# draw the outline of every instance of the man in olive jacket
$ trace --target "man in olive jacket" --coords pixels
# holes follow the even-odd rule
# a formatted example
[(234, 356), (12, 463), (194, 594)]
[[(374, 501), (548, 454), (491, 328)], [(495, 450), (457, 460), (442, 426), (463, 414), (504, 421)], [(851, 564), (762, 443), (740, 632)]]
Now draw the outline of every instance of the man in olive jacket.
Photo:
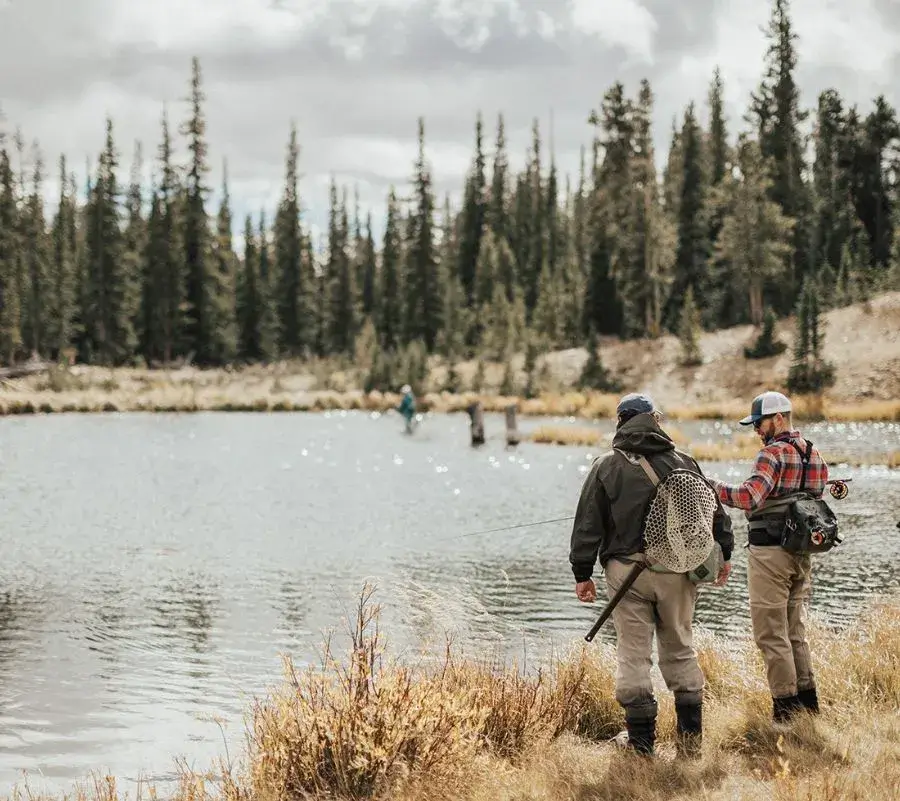
[[(625, 712), (628, 746), (643, 754), (653, 754), (658, 706), (650, 677), (653, 634), (657, 635), (660, 669), (667, 686), (675, 695), (679, 754), (698, 756), (702, 734), (702, 702), (704, 679), (692, 642), (692, 620), (698, 587), (684, 574), (644, 570), (611, 615), (617, 635), (616, 697)], [(656, 489), (642, 468), (617, 451), (645, 456), (662, 481), (676, 467), (703, 474), (693, 458), (676, 450), (672, 439), (658, 426), (661, 415), (649, 396), (633, 394), (624, 396), (617, 407), (617, 428), (611, 453), (596, 460), (583, 485), (572, 532), (570, 558), (579, 600), (592, 603), (597, 597), (592, 575), (598, 556), (606, 576), (608, 597), (612, 596), (629, 573), (634, 560), (641, 558), (643, 543), (643, 518)], [(733, 540), (731, 520), (720, 503), (714, 519), (714, 539), (721, 546), (725, 564), (714, 582), (721, 587), (730, 575)]]

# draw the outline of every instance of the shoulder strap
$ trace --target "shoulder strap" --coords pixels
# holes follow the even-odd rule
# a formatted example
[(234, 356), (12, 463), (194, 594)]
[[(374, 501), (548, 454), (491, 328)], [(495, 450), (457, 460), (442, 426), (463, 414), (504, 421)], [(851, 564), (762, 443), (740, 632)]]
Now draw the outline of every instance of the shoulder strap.
[(653, 485), (656, 486), (660, 483), (659, 477), (645, 456), (637, 454), (631, 454), (615, 447), (614, 450), (621, 454), (631, 462), (636, 462), (642, 468)]
[(806, 451), (801, 450), (800, 446), (793, 439), (788, 442), (797, 452), (800, 456), (801, 460), (801, 479), (799, 491), (804, 492), (806, 485), (807, 473), (811, 457), (813, 446), (813, 442), (806, 440), (807, 446)]

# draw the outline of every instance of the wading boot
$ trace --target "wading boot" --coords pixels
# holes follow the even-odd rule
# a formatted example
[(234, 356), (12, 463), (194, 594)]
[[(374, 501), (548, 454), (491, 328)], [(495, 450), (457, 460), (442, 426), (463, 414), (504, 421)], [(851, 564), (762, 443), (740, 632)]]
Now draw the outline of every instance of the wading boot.
[(642, 755), (653, 756), (656, 734), (657, 703), (626, 708), (627, 747)]
[(676, 748), (678, 756), (687, 759), (699, 759), (701, 755), (702, 737), (702, 704), (696, 703), (689, 704), (685, 703), (680, 704), (676, 702)]
[(804, 708), (800, 698), (798, 695), (777, 698), (773, 698), (773, 718), (776, 723), (789, 723), (793, 717)]
[(819, 714), (820, 711), (816, 687), (798, 691), (798, 698), (804, 709), (805, 709), (812, 714)]

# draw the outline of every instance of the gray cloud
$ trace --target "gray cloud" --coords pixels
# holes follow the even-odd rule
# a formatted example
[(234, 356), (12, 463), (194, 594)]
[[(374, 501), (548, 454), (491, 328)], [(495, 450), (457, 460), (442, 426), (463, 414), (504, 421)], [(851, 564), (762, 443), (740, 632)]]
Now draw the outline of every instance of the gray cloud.
[[(134, 139), (142, 139), (147, 155), (155, 153), (162, 103), (167, 104), (174, 129), (183, 120), (191, 55), (199, 55), (204, 71), (212, 160), (216, 169), (227, 155), (236, 215), (276, 203), (290, 121), (296, 120), (303, 149), (304, 188), (312, 219), (321, 224), (329, 177), (359, 184), (363, 206), (374, 205), (380, 215), (389, 183), (402, 183), (409, 175), (415, 153), (416, 117), (425, 116), (428, 147), (439, 191), (457, 192), (469, 159), (476, 111), (484, 113), (487, 143), (492, 144), (497, 113), (505, 114), (511, 158), (521, 164), (534, 116), (540, 118), (546, 141), (552, 111), (554, 143), (561, 169), (575, 172), (579, 148), (591, 139), (587, 118), (613, 80), (622, 80), (633, 94), (641, 77), (650, 78), (657, 98), (655, 118), (658, 149), (667, 148), (671, 121), (693, 97), (702, 108), (714, 65), (721, 63), (729, 93), (732, 132), (740, 128), (746, 97), (761, 75), (763, 46), (759, 29), (769, 13), (757, 0), (726, 4), (713, 0), (641, 0), (656, 27), (635, 32), (632, 48), (611, 5), (602, 38), (572, 23), (573, 0), (496, 3), (491, 17), (460, 0), (455, 0), (462, 13), (450, 21), (440, 14), (447, 0), (408, 0), (405, 9), (373, 1), (374, 9), (363, 19), (354, 0), (335, 1), (296, 32), (273, 39), (245, 17), (212, 33), (165, 42), (152, 34), (116, 39), (104, 22), (126, 13), (129, 6), (104, 0), (59, 3), (54, 0), (12, 0), (0, 10), (0, 104), (29, 137), (39, 138), (50, 160), (65, 150), (77, 166), (103, 144), (103, 116), (113, 116), (126, 168)], [(813, 51), (815, 58), (802, 61), (799, 77), (805, 105), (812, 106), (820, 90), (832, 85), (863, 107), (882, 90), (897, 104), (889, 52), (882, 68), (869, 57), (864, 73), (856, 69), (870, 42), (851, 40), (840, 54), (826, 42), (839, 25), (802, 0), (795, 7), (795, 25)], [(900, 13), (890, 0), (874, 0), (888, 43), (900, 41)], [(651, 61), (645, 60), (640, 37), (652, 39)]]

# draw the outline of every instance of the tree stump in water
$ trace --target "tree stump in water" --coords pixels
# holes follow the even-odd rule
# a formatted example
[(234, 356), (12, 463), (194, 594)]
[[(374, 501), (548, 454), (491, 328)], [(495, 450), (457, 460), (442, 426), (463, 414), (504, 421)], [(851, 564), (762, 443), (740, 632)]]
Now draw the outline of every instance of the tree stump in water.
[(521, 436), (517, 428), (517, 422), (516, 418), (517, 408), (517, 404), (510, 404), (505, 408), (506, 420), (506, 441), (508, 446), (515, 446), (519, 444), (521, 440)]
[(468, 407), (467, 411), (470, 418), (470, 433), (472, 446), (484, 445), (485, 441), (484, 420), (484, 414), (482, 406), (480, 402), (476, 402)]

